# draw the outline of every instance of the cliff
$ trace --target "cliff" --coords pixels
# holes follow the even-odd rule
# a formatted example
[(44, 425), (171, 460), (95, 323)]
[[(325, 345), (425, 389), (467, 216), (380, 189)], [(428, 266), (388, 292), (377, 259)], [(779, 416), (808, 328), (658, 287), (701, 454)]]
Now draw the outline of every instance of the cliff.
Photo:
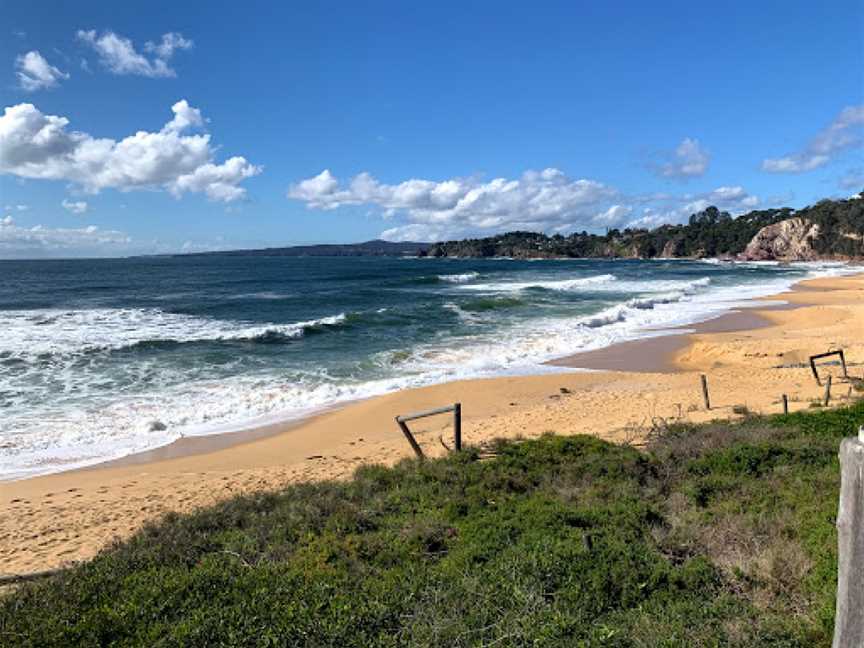
[(742, 260), (760, 261), (765, 260), (796, 261), (807, 261), (817, 259), (819, 255), (813, 245), (820, 235), (820, 228), (817, 224), (799, 217), (795, 217), (763, 228), (759, 231), (740, 256)]

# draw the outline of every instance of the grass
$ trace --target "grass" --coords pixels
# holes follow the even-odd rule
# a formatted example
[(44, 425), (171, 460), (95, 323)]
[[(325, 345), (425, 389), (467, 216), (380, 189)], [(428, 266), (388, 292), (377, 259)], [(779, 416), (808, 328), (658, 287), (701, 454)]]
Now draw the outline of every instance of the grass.
[(297, 485), (278, 492), (240, 497), (190, 515), (169, 515), (91, 561), (47, 581), (23, 586), (0, 600), (0, 643), (18, 646), (652, 646), (829, 646), (832, 635), (837, 564), (835, 521), (839, 483), (838, 444), (864, 422), (864, 404), (847, 408), (698, 426), (676, 426), (656, 435), (644, 451), (582, 436), (496, 444), (497, 458), (481, 461), (474, 449), (440, 460), (360, 468), (351, 482)]

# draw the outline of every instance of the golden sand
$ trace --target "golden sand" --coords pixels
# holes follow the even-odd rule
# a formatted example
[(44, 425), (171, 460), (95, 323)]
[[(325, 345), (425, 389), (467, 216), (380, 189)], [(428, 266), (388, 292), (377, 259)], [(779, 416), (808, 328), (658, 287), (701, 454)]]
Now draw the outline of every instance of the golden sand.
[[(547, 432), (594, 435), (614, 441), (639, 441), (655, 421), (682, 419), (695, 422), (736, 416), (742, 407), (761, 413), (780, 412), (781, 394), (788, 394), (791, 411), (804, 410), (823, 395), (805, 363), (810, 355), (843, 347), (853, 377), (864, 374), (864, 275), (806, 281), (774, 299), (791, 303), (796, 308), (756, 309), (724, 317), (725, 324), (709, 323), (694, 333), (632, 343), (564, 360), (565, 364), (611, 369), (603, 371), (461, 381), (400, 392), (360, 402), (293, 425), (276, 426), (254, 432), (178, 442), (158, 451), (93, 468), (0, 484), (0, 573), (27, 573), (91, 557), (114, 538), (131, 536), (143, 523), (169, 511), (188, 511), (239, 493), (272, 488), (298, 481), (349, 477), (358, 465), (371, 462), (391, 464), (413, 453), (393, 421), (395, 415), (460, 401), (463, 405), (463, 439), (472, 445), (498, 437), (531, 438)], [(444, 416), (417, 421), (411, 425), (428, 456), (444, 453), (439, 437), (450, 435), (450, 418)], [(834, 374), (834, 403), (841, 403), (852, 395), (852, 385), (841, 377), (839, 367), (829, 364), (823, 370)], [(703, 410), (699, 377), (704, 371), (708, 376), (713, 410)]]

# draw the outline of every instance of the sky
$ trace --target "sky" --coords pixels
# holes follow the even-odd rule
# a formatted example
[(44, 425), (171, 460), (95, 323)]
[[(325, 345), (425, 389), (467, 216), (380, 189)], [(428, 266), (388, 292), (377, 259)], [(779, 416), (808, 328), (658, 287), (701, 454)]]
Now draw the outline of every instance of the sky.
[(735, 214), (776, 206), (803, 207), (820, 199), (851, 196), (864, 188), (864, 5), (859, 1), (811, 2), (416, 2), (308, 3), (46, 2), (0, 1), (0, 258), (109, 256), (384, 239), (430, 241), (524, 229), (564, 234), (680, 222), (711, 204)]

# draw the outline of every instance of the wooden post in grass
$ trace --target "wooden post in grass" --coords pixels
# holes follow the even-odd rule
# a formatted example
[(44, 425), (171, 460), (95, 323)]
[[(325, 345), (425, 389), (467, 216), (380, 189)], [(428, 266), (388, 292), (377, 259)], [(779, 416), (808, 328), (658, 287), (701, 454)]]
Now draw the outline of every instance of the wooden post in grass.
[(829, 374), (826, 381), (824, 399), (824, 406), (828, 406), (831, 398), (832, 376)]
[(845, 438), (840, 445), (841, 489), (836, 525), (838, 532), (838, 580), (833, 648), (847, 648), (864, 646), (864, 549), (864, 427), (861, 427), (857, 438)]
[(788, 404), (788, 398), (786, 394), (783, 394), (782, 397), (783, 411), (784, 415), (788, 415), (789, 411)]
[(454, 403), (454, 446), (456, 451), (462, 451), (461, 419), (461, 403)]
[(701, 385), (704, 404), (706, 410), (711, 410), (710, 401), (706, 374), (701, 374)]

